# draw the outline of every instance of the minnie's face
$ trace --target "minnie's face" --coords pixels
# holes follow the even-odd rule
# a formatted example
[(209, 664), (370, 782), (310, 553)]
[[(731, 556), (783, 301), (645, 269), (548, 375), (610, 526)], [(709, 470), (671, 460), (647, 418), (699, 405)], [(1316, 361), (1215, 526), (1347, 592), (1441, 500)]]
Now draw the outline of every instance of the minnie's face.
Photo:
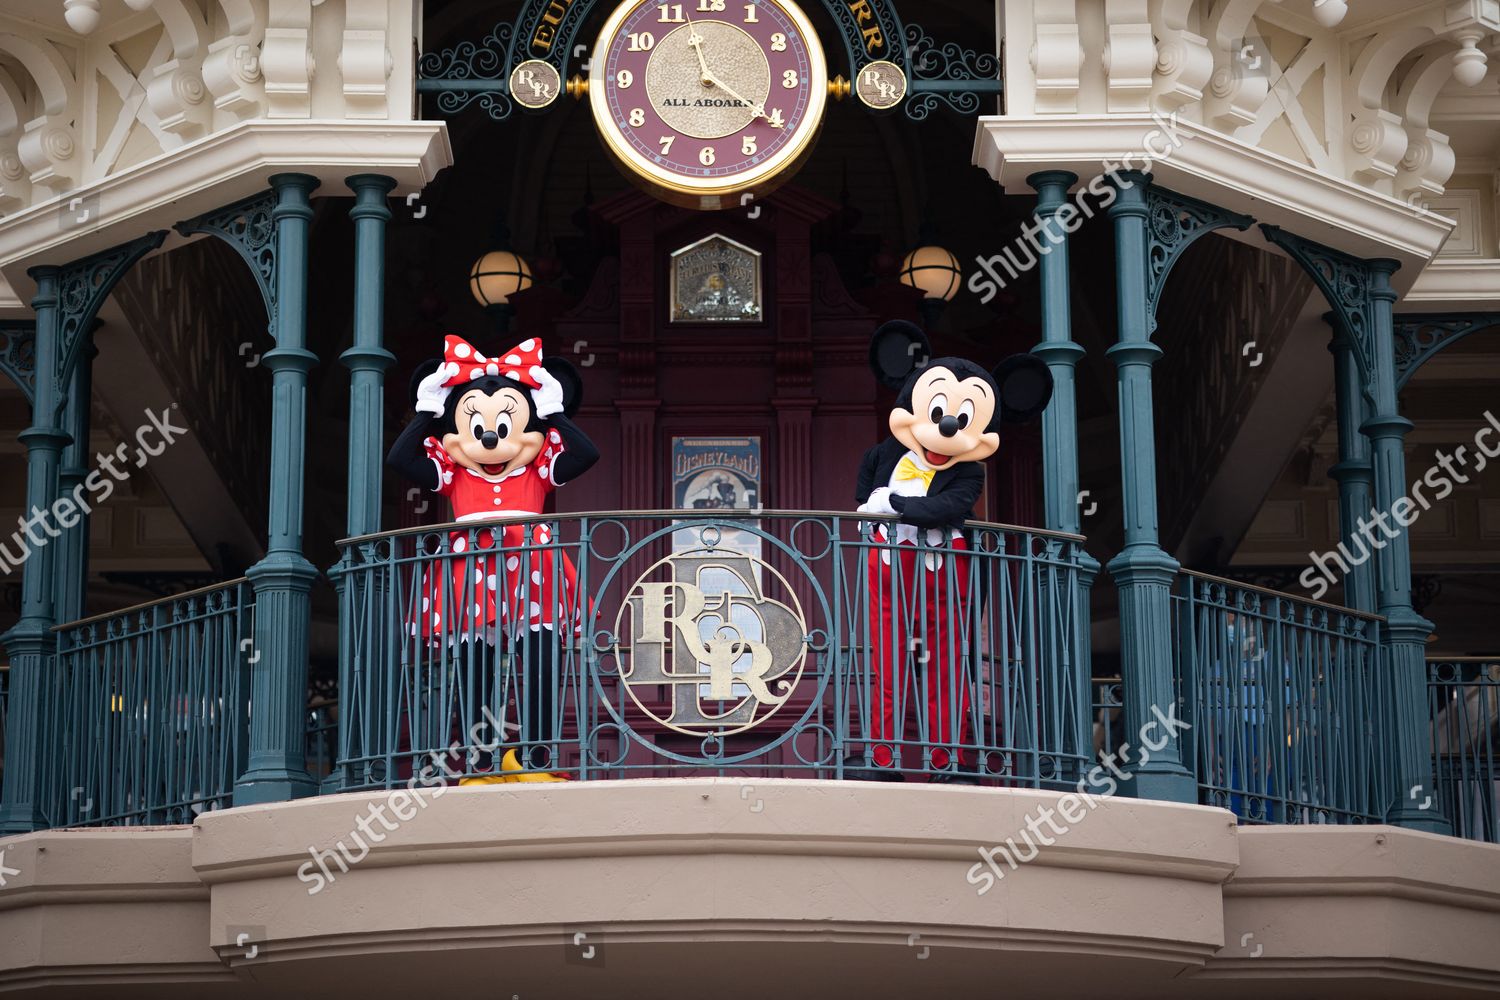
[(960, 374), (945, 366), (935, 365), (922, 373), (912, 387), (912, 403), (910, 411), (898, 406), (890, 413), (890, 427), (893, 435), (910, 450), (923, 457), (929, 466), (941, 471), (956, 463), (986, 460), (999, 449), (999, 435), (990, 429), (997, 403), (995, 385), (988, 377)]
[(506, 386), (487, 393), (484, 388), (473, 388), (463, 393), (453, 408), (455, 432), (444, 434), (442, 445), (455, 462), (491, 480), (498, 480), (513, 471), (529, 464), (538, 456), (545, 442), (545, 431), (527, 429), (532, 422), (532, 402), (521, 389)]

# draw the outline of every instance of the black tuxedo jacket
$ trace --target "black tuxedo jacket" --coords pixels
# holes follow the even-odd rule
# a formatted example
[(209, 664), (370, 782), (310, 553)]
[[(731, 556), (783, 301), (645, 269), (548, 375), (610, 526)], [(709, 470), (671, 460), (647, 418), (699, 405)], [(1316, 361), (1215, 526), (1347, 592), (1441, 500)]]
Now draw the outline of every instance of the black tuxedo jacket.
[[(964, 521), (972, 516), (974, 506), (981, 494), (984, 482), (984, 469), (980, 462), (964, 462), (937, 472), (931, 482), (926, 496), (907, 497), (892, 493), (890, 497), (891, 504), (903, 522), (922, 528), (961, 527)], [(910, 449), (892, 436), (866, 452), (858, 474), (856, 502), (862, 505), (874, 489), (887, 486), (896, 467)]]

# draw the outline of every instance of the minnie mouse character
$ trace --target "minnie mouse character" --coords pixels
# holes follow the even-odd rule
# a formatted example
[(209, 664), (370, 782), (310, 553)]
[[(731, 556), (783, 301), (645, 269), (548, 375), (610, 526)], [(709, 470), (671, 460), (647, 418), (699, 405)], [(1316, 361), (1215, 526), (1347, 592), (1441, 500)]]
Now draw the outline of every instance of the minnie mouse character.
[[(958, 672), (964, 657), (957, 624), (966, 620), (969, 596), (967, 543), (961, 529), (983, 491), (985, 461), (1000, 449), (999, 425), (1027, 421), (1044, 410), (1053, 392), (1051, 373), (1039, 358), (1022, 354), (1005, 359), (992, 373), (971, 361), (950, 357), (933, 360), (927, 336), (912, 323), (893, 321), (875, 331), (869, 359), (877, 380), (900, 392), (889, 418), (891, 437), (866, 452), (857, 477), (859, 512), (898, 515), (896, 524), (875, 523), (867, 563), (873, 696), (872, 747), (865, 761), (856, 762), (850, 776), (867, 780), (902, 780), (892, 743), (899, 744), (909, 685), (901, 685), (908, 652), (915, 654), (923, 680), (932, 770), (944, 771), (931, 780), (972, 783), (972, 777), (950, 768), (952, 746), (968, 744), (968, 685)], [(926, 551), (919, 567), (916, 557), (918, 538), (940, 551)], [(955, 565), (943, 566), (947, 555)]]
[[(542, 514), (548, 494), (586, 472), (600, 458), (596, 447), (571, 420), (581, 401), (581, 381), (574, 367), (560, 358), (543, 359), (539, 340), (528, 339), (496, 358), (488, 358), (458, 336), (446, 336), (444, 357), (421, 366), (413, 377), (416, 414), (390, 449), (388, 464), (414, 482), (449, 499), (457, 522)], [(413, 611), (412, 632), (434, 643), (484, 642), (494, 646), (503, 634), (526, 667), (527, 710), (522, 721), (522, 742), (533, 748), (556, 737), (552, 730), (557, 629), (576, 626), (581, 619), (573, 564), (564, 551), (551, 547), (551, 529), (544, 523), (512, 522), (492, 529), (451, 531), (448, 556), (423, 572), (420, 607)], [(489, 780), (546, 780), (554, 776), (525, 773), (512, 749), (501, 764), (506, 775)]]

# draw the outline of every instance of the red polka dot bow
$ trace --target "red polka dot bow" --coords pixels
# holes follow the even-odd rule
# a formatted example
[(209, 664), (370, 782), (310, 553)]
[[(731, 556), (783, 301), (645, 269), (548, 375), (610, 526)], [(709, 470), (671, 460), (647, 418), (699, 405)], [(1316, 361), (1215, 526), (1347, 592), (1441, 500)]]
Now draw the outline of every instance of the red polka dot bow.
[(540, 341), (532, 337), (517, 345), (498, 358), (488, 358), (460, 337), (449, 335), (445, 338), (444, 364), (447, 375), (442, 385), (450, 388), (488, 375), (506, 376), (533, 389), (541, 388), (541, 384), (531, 373), (532, 368), (542, 365), (542, 354)]

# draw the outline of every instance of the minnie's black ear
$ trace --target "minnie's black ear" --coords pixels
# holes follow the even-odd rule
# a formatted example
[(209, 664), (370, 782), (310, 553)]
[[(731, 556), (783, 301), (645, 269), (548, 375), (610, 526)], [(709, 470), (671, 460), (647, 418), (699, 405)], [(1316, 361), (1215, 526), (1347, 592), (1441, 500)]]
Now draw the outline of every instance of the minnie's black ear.
[(420, 363), (412, 373), (409, 385), (409, 396), (411, 405), (415, 406), (417, 399), (417, 393), (421, 382), (435, 371), (443, 362), (441, 358), (427, 360)]
[(564, 414), (571, 418), (577, 411), (581, 405), (583, 394), (582, 379), (576, 368), (569, 362), (562, 358), (553, 356), (543, 359), (542, 366), (562, 385), (564, 400)]
[(1006, 423), (1022, 423), (1033, 419), (1045, 409), (1052, 396), (1054, 385), (1050, 370), (1040, 358), (1029, 354), (1016, 354), (999, 363), (992, 375), (1000, 395), (1000, 419)]
[(873, 335), (869, 355), (871, 368), (879, 382), (899, 391), (912, 373), (926, 366), (931, 359), (931, 349), (925, 333), (916, 325), (906, 321), (897, 320), (884, 323)]

